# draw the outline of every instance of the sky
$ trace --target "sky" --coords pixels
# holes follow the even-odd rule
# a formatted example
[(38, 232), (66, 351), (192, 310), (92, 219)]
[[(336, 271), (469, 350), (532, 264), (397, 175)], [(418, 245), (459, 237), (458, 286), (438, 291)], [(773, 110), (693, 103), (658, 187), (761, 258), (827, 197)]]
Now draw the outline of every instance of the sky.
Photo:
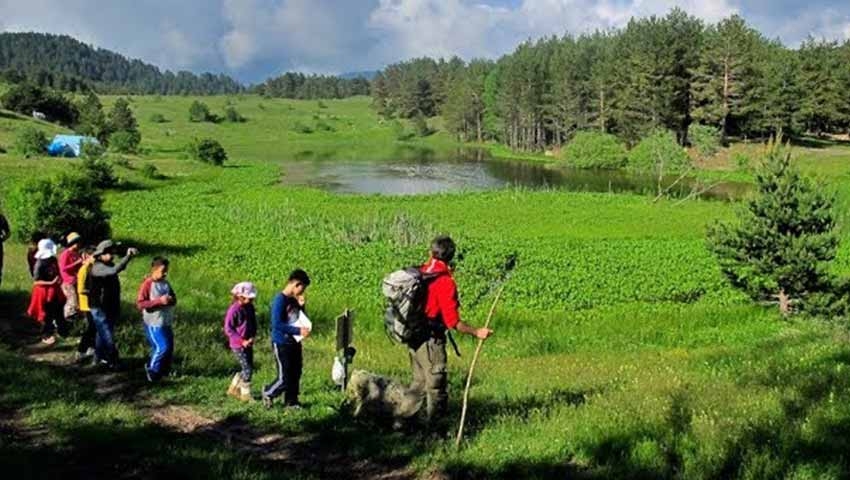
[(777, 38), (793, 48), (809, 35), (839, 40), (850, 40), (850, 0), (398, 0), (0, 0), (0, 31), (36, 31), (70, 35), (82, 41), (173, 70), (223, 72), (249, 84), (286, 71), (332, 74), (377, 69), (394, 62), (420, 56), (475, 58), (495, 58), (511, 51), (520, 41), (551, 35), (573, 34), (622, 26), (631, 18), (665, 13), (675, 6), (711, 23), (737, 12), (768, 37)]

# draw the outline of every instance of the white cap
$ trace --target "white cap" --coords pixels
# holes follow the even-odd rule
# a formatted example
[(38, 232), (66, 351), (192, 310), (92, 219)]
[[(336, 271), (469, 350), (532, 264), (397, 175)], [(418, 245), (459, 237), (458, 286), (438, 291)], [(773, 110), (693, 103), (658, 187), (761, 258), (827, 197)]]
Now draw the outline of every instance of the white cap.
[(236, 296), (245, 297), (243, 298), (253, 299), (257, 297), (257, 290), (253, 283), (245, 281), (247, 282), (241, 282), (237, 284), (232, 288), (231, 293)]

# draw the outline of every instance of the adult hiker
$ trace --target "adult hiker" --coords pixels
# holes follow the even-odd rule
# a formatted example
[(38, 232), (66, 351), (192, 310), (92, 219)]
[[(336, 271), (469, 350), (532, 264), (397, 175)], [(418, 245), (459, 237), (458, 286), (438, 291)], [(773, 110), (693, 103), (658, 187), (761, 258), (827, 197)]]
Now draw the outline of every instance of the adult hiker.
[(48, 345), (53, 345), (56, 341), (55, 334), (65, 335), (65, 330), (62, 315), (62, 307), (64, 300), (60, 285), (61, 281), (58, 262), (56, 258), (57, 246), (51, 239), (47, 238), (39, 241), (34, 255), (35, 263), (33, 267), (33, 287), (30, 304), (27, 312), (28, 316), (42, 325), (42, 342)]
[(126, 255), (118, 264), (114, 263), (115, 243), (110, 240), (104, 240), (98, 244), (93, 253), (95, 260), (90, 273), (91, 287), (89, 293), (89, 302), (90, 312), (97, 332), (95, 344), (95, 363), (99, 363), (111, 368), (118, 368), (118, 354), (114, 339), (114, 327), (120, 315), (120, 299), (121, 287), (118, 275), (126, 268), (130, 260), (138, 253), (136, 249), (129, 248)]
[(93, 356), (96, 338), (96, 328), (92, 318), (89, 303), (89, 292), (91, 285), (89, 279), (89, 275), (94, 262), (93, 251), (94, 253), (94, 247), (87, 247), (81, 251), (83, 262), (77, 274), (77, 281), (78, 306), (80, 313), (84, 316), (86, 327), (82, 334), (78, 345), (76, 357), (79, 362)]
[(80, 250), (81, 236), (74, 231), (66, 236), (66, 247), (59, 256), (59, 268), (61, 280), (61, 289), (65, 299), (63, 311), (65, 321), (69, 323), (73, 322), (76, 318), (79, 312), (79, 305), (76, 285), (77, 283), (77, 274), (83, 262)]
[(0, 212), (0, 286), (2, 284), (4, 253), (3, 245), (5, 241), (9, 238), (10, 232), (10, 227), (8, 222), (4, 215)]
[(455, 242), (449, 236), (438, 236), (432, 241), (429, 260), (419, 268), (422, 274), (429, 278), (425, 300), (424, 313), (430, 328), (424, 338), (411, 342), (408, 346), (413, 378), (410, 388), (424, 401), (426, 421), (430, 422), (445, 415), (448, 403), (448, 378), (446, 344), (448, 331), (453, 330), (485, 340), (494, 332), (488, 328), (477, 328), (460, 321), (457, 285), (452, 275), (452, 263), (456, 250)]

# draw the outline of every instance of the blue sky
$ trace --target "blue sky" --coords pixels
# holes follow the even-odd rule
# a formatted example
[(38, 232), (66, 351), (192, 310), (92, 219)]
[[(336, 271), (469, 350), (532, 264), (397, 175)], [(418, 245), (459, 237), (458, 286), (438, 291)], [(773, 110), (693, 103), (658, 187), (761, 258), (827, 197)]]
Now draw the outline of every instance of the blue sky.
[(737, 12), (769, 37), (779, 38), (788, 45), (795, 46), (808, 35), (840, 40), (850, 40), (850, 0), (843, 0), (640, 0), (0, 0), (0, 31), (39, 31), (69, 34), (81, 40), (171, 69), (223, 72), (250, 83), (287, 70), (330, 73), (375, 69), (399, 60), (419, 56), (499, 57), (524, 39), (622, 26), (632, 17), (664, 13), (676, 6), (710, 22)]

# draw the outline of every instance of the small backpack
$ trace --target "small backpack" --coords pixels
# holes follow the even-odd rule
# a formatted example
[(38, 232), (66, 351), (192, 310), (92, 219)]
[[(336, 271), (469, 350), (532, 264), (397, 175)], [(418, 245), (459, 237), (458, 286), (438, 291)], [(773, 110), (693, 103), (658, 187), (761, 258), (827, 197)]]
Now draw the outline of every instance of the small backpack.
[(384, 278), (382, 290), (387, 300), (387, 307), (384, 320), (387, 335), (396, 342), (404, 344), (409, 344), (426, 339), (430, 334), (430, 328), (425, 313), (425, 306), (429, 283), (441, 274), (424, 274), (415, 266), (390, 273)]

